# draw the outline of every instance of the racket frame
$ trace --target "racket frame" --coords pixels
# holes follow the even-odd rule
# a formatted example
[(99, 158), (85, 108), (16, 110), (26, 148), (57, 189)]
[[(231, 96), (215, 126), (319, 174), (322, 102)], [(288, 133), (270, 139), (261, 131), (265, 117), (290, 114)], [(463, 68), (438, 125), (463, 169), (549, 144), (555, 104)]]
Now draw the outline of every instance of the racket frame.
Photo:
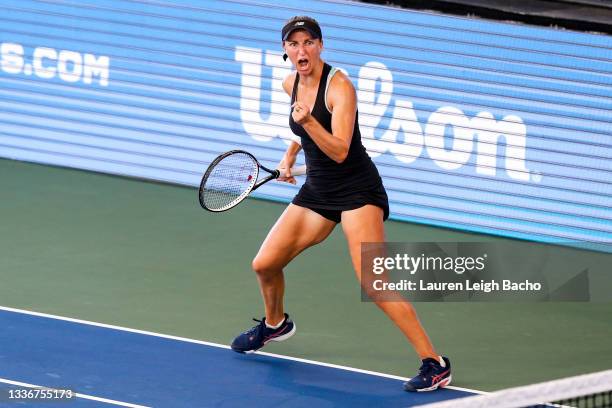
[[(264, 184), (272, 180), (279, 178), (281, 173), (278, 169), (270, 169), (264, 166), (256, 159), (254, 155), (243, 150), (231, 150), (220, 155), (213, 160), (202, 177), (200, 184), (198, 196), (201, 207), (212, 212), (221, 212), (226, 211), (236, 206), (241, 202), (252, 192)], [(218, 163), (227, 157), (236, 154), (244, 154), (250, 157), (256, 165), (256, 175), (255, 173), (248, 188), (229, 204), (219, 209), (213, 209), (209, 208), (204, 204), (203, 195), (204, 187), (208, 178)], [(271, 174), (259, 181), (258, 180), (260, 169), (262, 169)], [(305, 171), (301, 167), (299, 173), (304, 173)]]

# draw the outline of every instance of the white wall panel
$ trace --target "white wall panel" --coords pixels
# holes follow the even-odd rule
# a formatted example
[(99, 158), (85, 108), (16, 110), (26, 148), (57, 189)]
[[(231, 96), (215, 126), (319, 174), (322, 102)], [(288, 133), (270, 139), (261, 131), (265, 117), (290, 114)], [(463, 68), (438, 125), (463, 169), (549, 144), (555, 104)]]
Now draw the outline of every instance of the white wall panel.
[[(391, 200), (392, 218), (548, 242), (603, 245), (612, 241), (612, 37), (445, 16), (350, 2), (328, 1), (288, 2), (254, 1), (93, 1), (4, 0), (0, 6), (0, 156), (196, 186), (206, 165), (220, 152), (235, 148), (248, 149), (270, 166), (280, 159), (290, 132), (287, 125), (289, 101), (280, 84), (292, 67), (281, 60), (280, 29), (286, 19), (296, 14), (308, 14), (318, 19), (324, 29), (324, 60), (347, 71), (358, 91), (360, 119), (364, 142), (381, 172)], [(257, 191), (260, 196), (287, 202), (297, 190), (292, 186), (274, 184)]]

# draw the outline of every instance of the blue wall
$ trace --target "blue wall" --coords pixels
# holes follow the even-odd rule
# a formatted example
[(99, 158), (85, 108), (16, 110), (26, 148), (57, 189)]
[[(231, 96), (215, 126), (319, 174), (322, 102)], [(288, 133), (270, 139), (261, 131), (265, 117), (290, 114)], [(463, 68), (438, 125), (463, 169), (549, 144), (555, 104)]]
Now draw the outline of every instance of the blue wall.
[[(286, 19), (295, 14), (309, 14), (318, 19), (324, 29), (324, 60), (347, 71), (358, 91), (360, 119), (364, 142), (379, 168), (390, 196), (392, 216), (397, 219), (550, 242), (612, 242), (612, 37), (482, 21), (341, 1), (289, 1), (279, 4), (265, 1), (70, 1), (58, 4), (43, 1), (3, 0), (0, 15), (0, 156), (196, 186), (206, 165), (221, 152), (234, 148), (248, 149), (268, 165), (276, 165), (291, 135), (287, 125), (288, 99), (280, 84), (292, 67), (281, 59), (280, 29)], [(284, 183), (271, 183), (258, 191), (258, 195), (287, 202), (297, 189)]]

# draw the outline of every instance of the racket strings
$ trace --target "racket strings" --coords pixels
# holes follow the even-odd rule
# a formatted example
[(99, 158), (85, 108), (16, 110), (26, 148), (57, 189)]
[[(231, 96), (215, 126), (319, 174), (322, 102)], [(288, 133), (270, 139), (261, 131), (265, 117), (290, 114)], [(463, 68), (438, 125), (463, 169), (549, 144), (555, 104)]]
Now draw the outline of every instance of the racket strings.
[(201, 199), (205, 207), (214, 211), (220, 211), (228, 208), (238, 201), (251, 190), (257, 179), (258, 173), (258, 165), (251, 156), (241, 153), (235, 153), (223, 158), (212, 168), (205, 181), (203, 186)]

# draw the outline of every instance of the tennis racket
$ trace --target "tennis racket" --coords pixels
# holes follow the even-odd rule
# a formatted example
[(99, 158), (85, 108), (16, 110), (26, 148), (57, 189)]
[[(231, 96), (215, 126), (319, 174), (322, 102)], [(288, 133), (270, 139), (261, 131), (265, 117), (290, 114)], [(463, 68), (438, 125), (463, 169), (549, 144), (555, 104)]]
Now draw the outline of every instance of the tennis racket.
[[(199, 193), (199, 202), (204, 209), (214, 212), (220, 212), (228, 210), (234, 207), (244, 200), (249, 194), (264, 184), (279, 177), (282, 173), (277, 169), (271, 170), (260, 164), (252, 154), (241, 150), (233, 150), (222, 154), (213, 160), (204, 174), (200, 184)], [(291, 169), (292, 176), (302, 175), (306, 173), (306, 166), (300, 166)], [(266, 177), (258, 181), (260, 170), (270, 173)]]

